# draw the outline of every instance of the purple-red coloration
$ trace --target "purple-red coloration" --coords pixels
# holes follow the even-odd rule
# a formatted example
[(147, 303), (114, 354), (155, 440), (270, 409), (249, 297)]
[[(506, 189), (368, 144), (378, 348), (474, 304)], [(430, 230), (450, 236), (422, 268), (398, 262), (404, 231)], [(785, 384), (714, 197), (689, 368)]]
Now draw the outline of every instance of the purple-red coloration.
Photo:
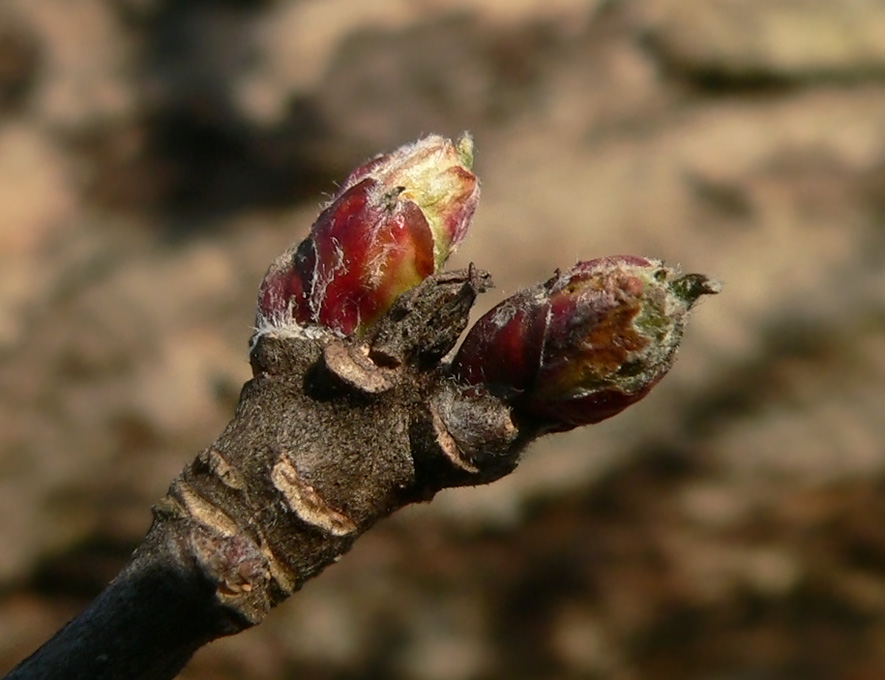
[(634, 256), (613, 256), (583, 262), (543, 284), (510, 297), (481, 318), (469, 332), (452, 365), (452, 372), (465, 384), (482, 384), (510, 401), (517, 416), (531, 420), (547, 431), (562, 431), (607, 419), (644, 397), (671, 367), (688, 310), (700, 295), (717, 292), (716, 286), (697, 274), (679, 278), (659, 262)]
[(319, 325), (346, 335), (365, 329), (382, 315), (398, 296), (440, 268), (464, 238), (479, 199), (479, 182), (468, 166), (472, 163), (472, 142), (466, 136), (457, 144), (437, 136), (430, 136), (372, 160), (351, 173), (339, 191), (317, 219), (307, 239), (278, 258), (269, 270), (259, 292), (258, 329), (294, 325)]

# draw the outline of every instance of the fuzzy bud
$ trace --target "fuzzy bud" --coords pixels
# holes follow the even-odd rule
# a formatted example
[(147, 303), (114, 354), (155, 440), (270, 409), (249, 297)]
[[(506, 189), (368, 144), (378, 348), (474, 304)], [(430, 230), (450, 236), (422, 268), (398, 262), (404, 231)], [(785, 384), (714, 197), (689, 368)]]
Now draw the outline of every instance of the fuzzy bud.
[(537, 287), (520, 292), (502, 302), (481, 318), (469, 332), (452, 365), (453, 373), (465, 384), (483, 385), (512, 404), (516, 416), (529, 420), (545, 431), (563, 431), (609, 418), (645, 396), (668, 371), (674, 360), (689, 310), (702, 295), (718, 293), (719, 285), (698, 274), (682, 275), (658, 261), (632, 256), (613, 256), (582, 262)]
[(472, 171), (473, 143), (467, 134), (456, 143), (434, 134), (372, 160), (351, 173), (313, 225), (310, 235), (299, 245), (288, 250), (272, 264), (259, 291), (258, 330), (288, 326), (321, 325), (346, 336), (365, 329), (386, 312), (400, 294), (419, 284), (425, 278), (440, 269), (465, 236), (479, 199), (479, 181)]

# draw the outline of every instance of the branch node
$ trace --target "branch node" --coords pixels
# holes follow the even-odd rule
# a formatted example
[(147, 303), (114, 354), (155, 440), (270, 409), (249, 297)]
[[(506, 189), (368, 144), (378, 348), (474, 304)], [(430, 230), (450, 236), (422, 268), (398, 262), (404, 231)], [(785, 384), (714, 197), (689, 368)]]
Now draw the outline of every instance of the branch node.
[(221, 452), (214, 448), (209, 448), (200, 453), (195, 461), (195, 465), (201, 465), (211, 474), (218, 478), (226, 487), (236, 490), (243, 490), (245, 485), (241, 473), (234, 468), (228, 461)]
[(380, 394), (389, 390), (396, 385), (394, 371), (376, 365), (368, 356), (368, 348), (364, 346), (354, 346), (342, 340), (334, 340), (324, 347), (323, 357), (326, 368), (335, 376), (350, 387), (367, 394)]
[(174, 481), (170, 488), (168, 497), (180, 505), (186, 516), (195, 522), (223, 536), (233, 536), (240, 532), (235, 520), (210, 501), (201, 496), (184, 479), (180, 478)]
[(342, 537), (354, 533), (358, 528), (355, 522), (341, 512), (331, 507), (317, 491), (300, 477), (297, 469), (286, 453), (282, 452), (271, 473), (271, 479), (275, 487), (283, 496), (289, 508), (304, 522), (337, 537)]
[(408, 362), (421, 368), (433, 367), (452, 349), (468, 323), (470, 310), (477, 296), (492, 286), (490, 274), (471, 265), (468, 269), (436, 274), (424, 280), (421, 284), (399, 296), (387, 314), (382, 317), (371, 332), (369, 356), (376, 364), (395, 367)]
[(450, 383), (433, 397), (430, 406), (432, 422), (438, 444), (447, 457), (457, 456), (456, 465), (462, 469), (475, 472), (476, 476), (472, 483), (488, 482), (512, 471), (518, 463), (521, 446), (516, 445), (520, 433), (511, 418), (510, 408), (501, 400), (482, 389), (461, 386)]
[(480, 470), (465, 457), (458, 444), (446, 427), (439, 413), (435, 409), (431, 409), (431, 413), (433, 428), (436, 436), (436, 440), (442, 452), (451, 462), (454, 466), (463, 470), (471, 474), (478, 474)]
[(241, 534), (230, 536), (223, 535), (211, 527), (196, 524), (190, 539), (191, 551), (203, 572), (215, 587), (216, 596), (221, 604), (235, 611), (253, 625), (263, 620), (272, 605), (267, 596), (267, 585), (271, 576), (267, 560), (254, 540)]

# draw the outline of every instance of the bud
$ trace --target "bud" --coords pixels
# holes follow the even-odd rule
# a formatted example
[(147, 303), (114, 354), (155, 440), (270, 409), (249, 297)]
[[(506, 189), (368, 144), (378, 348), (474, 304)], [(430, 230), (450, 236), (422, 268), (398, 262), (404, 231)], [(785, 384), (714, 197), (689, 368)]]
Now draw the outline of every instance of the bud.
[(509, 297), (486, 314), (472, 327), (454, 360), (451, 370), (465, 384), (483, 385), (512, 404), (516, 416), (530, 420), (546, 431), (563, 431), (609, 418), (645, 396), (672, 366), (690, 308), (702, 295), (718, 293), (719, 285), (699, 274), (682, 275), (655, 260), (631, 256), (613, 256), (586, 261), (538, 286)]
[(309, 236), (299, 245), (288, 250), (271, 265), (259, 292), (258, 329), (291, 325), (321, 325), (346, 335), (365, 329), (386, 312), (398, 296), (441, 268), (463, 239), (479, 200), (479, 181), (472, 172), (473, 142), (467, 134), (456, 143), (432, 134), (416, 142), (375, 158), (351, 173), (315, 222)]

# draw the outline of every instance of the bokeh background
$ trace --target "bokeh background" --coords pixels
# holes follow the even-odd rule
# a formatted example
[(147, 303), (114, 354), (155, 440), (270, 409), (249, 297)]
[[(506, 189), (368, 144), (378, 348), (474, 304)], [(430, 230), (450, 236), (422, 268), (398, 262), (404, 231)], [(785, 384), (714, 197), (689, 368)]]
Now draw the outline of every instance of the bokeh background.
[(474, 131), (485, 195), (472, 232), (452, 265), (474, 261), (493, 272), (497, 285), (478, 310), (580, 258), (620, 252), (656, 256), (721, 278), (725, 292), (698, 307), (675, 370), (648, 399), (610, 422), (538, 442), (515, 474), (489, 487), (452, 491), (388, 519), (258, 628), (202, 649), (181, 677), (195, 680), (284, 679), (490, 680), (494, 679), (877, 680), (885, 676), (885, 7), (883, 0), (267, 0), (4, 0), (0, 5), (0, 672), (13, 666), (88, 602), (114, 574), (149, 526), (151, 506), (185, 463), (221, 431), (249, 374), (246, 352), (257, 286), (270, 259), (305, 234), (321, 202), (354, 164), (424, 133)]

